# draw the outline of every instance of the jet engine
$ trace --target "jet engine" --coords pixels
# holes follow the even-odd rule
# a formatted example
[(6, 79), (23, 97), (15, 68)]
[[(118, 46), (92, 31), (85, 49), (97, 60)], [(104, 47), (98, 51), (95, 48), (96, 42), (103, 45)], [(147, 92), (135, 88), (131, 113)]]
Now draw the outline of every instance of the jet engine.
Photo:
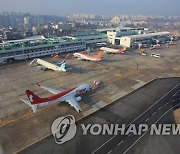
[(78, 102), (82, 100), (83, 99), (79, 96), (77, 97), (76, 98), (77, 103)]

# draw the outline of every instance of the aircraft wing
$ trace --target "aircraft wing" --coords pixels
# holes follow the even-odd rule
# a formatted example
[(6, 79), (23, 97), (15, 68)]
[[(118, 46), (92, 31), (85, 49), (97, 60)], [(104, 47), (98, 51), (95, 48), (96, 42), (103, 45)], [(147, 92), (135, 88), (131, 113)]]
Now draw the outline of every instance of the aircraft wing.
[(83, 59), (82, 54), (78, 53), (75, 53), (73, 54), (74, 56), (75, 57), (79, 60), (83, 60), (84, 58)]
[(65, 61), (61, 61), (63, 62), (55, 62), (54, 64), (58, 66), (60, 66), (64, 63), (68, 63)]
[(72, 98), (69, 98), (65, 101), (67, 102), (73, 107), (75, 108), (78, 113), (82, 111), (78, 103), (75, 99), (75, 97), (70, 97)]
[(51, 88), (43, 86), (42, 86), (38, 83), (36, 83), (37, 85), (43, 89), (47, 90), (48, 91), (53, 94), (57, 94), (61, 92), (62, 91)]
[(53, 62), (51, 63), (59, 67), (60, 66), (62, 66), (60, 65), (66, 62), (64, 61), (60, 62)]
[(25, 99), (20, 99), (21, 101), (28, 105), (31, 105), (31, 102), (29, 100)]
[(83, 60), (85, 58), (79, 57), (78, 60)]

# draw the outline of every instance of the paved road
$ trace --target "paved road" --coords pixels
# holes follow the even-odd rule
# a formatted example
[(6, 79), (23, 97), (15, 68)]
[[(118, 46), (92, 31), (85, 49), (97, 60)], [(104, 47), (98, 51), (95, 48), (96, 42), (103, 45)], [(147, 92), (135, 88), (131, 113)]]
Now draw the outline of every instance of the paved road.
[(179, 84), (180, 80), (179, 78), (171, 78), (169, 79), (156, 80), (125, 97), (119, 100), (105, 108), (86, 118), (78, 123), (77, 133), (75, 137), (71, 140), (62, 145), (58, 145), (54, 142), (54, 138), (51, 136), (31, 146), (20, 152), (21, 153), (61, 153), (70, 154), (75, 153), (79, 154), (90, 153), (99, 153), (97, 154), (106, 153), (129, 153), (129, 151), (139, 139), (141, 136), (143, 139), (143, 134), (140, 136), (131, 135), (127, 136), (118, 135), (114, 136), (105, 135), (105, 136), (100, 135), (94, 136), (90, 134), (83, 136), (80, 127), (81, 123), (87, 124), (92, 123), (106, 123), (110, 124), (113, 123), (124, 124), (128, 124), (132, 123), (139, 124), (144, 123), (149, 125), (156, 122), (160, 118), (170, 109), (174, 109), (172, 105), (176, 105), (178, 102), (179, 96), (173, 96), (180, 88)]

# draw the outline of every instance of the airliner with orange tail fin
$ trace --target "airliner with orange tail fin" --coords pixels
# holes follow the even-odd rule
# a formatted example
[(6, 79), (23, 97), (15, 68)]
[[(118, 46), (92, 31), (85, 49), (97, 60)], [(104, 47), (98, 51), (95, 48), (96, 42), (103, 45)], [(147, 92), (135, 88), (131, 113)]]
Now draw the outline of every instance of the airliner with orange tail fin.
[(71, 106), (75, 108), (75, 109), (78, 113), (82, 111), (81, 108), (78, 103), (82, 99), (80, 95), (79, 97), (80, 94), (87, 92), (91, 90), (91, 86), (89, 83), (80, 85), (81, 86), (76, 87), (66, 90), (61, 91), (59, 90), (53, 89), (48, 87), (42, 86), (41, 85), (37, 83), (37, 85), (41, 88), (46, 90), (53, 94), (52, 96), (44, 98), (41, 98), (29, 90), (26, 90), (26, 94), (28, 98), (28, 100), (26, 99), (20, 99), (21, 101), (25, 103), (31, 107), (34, 113), (36, 113), (38, 108), (41, 107), (47, 106), (55, 103), (62, 102), (66, 102)]
[(104, 51), (105, 53), (118, 54), (123, 54), (126, 49), (126, 47), (124, 47), (120, 49), (116, 49), (105, 47), (101, 47), (100, 49)]
[(73, 55), (79, 59), (80, 60), (96, 61), (101, 61), (101, 58), (104, 53), (103, 51), (99, 51), (97, 55), (92, 55), (88, 53), (74, 53)]

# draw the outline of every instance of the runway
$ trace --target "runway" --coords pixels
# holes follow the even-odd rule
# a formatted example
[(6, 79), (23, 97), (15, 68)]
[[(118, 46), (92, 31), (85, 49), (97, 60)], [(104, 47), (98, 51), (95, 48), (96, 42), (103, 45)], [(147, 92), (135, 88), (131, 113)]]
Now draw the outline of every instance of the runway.
[[(150, 126), (153, 124), (157, 124), (162, 118), (166, 116), (167, 113), (171, 111), (175, 108), (180, 105), (180, 97), (175, 99), (175, 96), (172, 96), (180, 90), (180, 83), (179, 83), (169, 91), (161, 98), (157, 101), (150, 107), (134, 120), (130, 123), (136, 124), (134, 125), (146, 124)], [(95, 154), (99, 154), (101, 153), (103, 154), (107, 152), (109, 154), (111, 153), (116, 154), (123, 154), (128, 153), (131, 148), (150, 130), (148, 129), (149, 130), (145, 132), (141, 135), (135, 135), (131, 134), (127, 136), (119, 134), (115, 136), (114, 136), (97, 149), (91, 153)], [(128, 129), (128, 128), (129, 127), (125, 128)]]

